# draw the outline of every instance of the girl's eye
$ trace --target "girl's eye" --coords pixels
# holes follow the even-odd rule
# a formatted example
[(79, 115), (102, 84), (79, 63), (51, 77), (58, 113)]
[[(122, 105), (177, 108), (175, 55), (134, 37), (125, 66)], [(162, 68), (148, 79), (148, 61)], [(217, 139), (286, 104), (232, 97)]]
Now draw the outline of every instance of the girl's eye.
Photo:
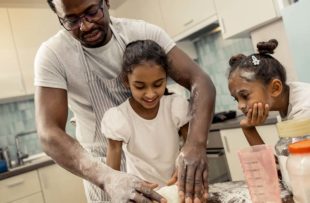
[(161, 87), (162, 84), (158, 84), (160, 85), (154, 85), (154, 87)]
[(242, 94), (241, 97), (246, 100), (246, 98), (247, 100), (249, 95), (247, 94)]
[(144, 88), (144, 86), (135, 86), (135, 88), (140, 90)]
[(162, 86), (162, 82), (160, 83), (154, 84), (154, 87), (161, 87)]

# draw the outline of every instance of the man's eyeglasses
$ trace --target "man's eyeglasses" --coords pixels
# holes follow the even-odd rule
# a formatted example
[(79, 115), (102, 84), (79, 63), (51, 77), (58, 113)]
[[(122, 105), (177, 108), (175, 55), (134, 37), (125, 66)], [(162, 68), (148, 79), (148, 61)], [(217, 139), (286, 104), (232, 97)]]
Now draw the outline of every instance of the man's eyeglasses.
[(62, 26), (68, 31), (76, 30), (76, 29), (80, 28), (80, 26), (83, 20), (84, 19), (89, 22), (92, 23), (99, 21), (104, 15), (103, 10), (103, 5), (104, 7), (103, 0), (100, 0), (99, 4), (96, 6), (94, 6), (89, 9), (83, 14), (80, 16), (76, 17), (72, 17), (62, 18), (58, 16), (59, 21)]

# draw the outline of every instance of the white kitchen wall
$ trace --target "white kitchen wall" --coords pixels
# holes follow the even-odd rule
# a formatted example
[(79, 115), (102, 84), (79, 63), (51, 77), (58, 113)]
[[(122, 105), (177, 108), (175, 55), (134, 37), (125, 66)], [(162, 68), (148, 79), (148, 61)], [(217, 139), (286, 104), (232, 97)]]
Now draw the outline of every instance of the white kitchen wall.
[(280, 19), (276, 21), (260, 28), (252, 32), (251, 31), (251, 35), (253, 46), (254, 47), (256, 52), (256, 44), (261, 41), (267, 41), (274, 38), (275, 39), (279, 42), (278, 46), (275, 50), (275, 52), (273, 55), (276, 59), (280, 61), (282, 65), (286, 68), (288, 81), (295, 81), (299, 78), (297, 78), (297, 74), (292, 60), (292, 56), (291, 49), (289, 48), (287, 35), (285, 31), (284, 25), (282, 19)]

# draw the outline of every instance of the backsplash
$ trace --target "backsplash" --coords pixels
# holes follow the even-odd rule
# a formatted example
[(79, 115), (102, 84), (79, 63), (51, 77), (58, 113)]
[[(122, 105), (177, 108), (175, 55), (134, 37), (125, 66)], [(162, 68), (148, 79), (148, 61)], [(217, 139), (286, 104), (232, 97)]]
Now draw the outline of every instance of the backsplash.
[[(10, 155), (12, 160), (16, 160), (16, 153), (15, 136), (16, 134), (35, 130), (35, 117), (34, 98), (8, 103), (0, 104), (0, 148), (7, 147), (9, 148)], [(21, 142), (21, 150), (25, 153), (31, 155), (36, 154), (42, 152), (42, 150), (38, 138), (36, 134), (30, 134), (32, 135), (22, 137), (20, 138)], [(66, 128), (67, 132), (71, 135), (75, 136), (75, 131), (73, 126), (68, 122)], [(70, 111), (68, 118), (72, 118), (72, 114)]]
[(233, 99), (230, 94), (228, 89), (227, 74), (228, 69), (229, 65), (228, 62), (231, 56), (241, 53), (247, 55), (253, 53), (254, 51), (250, 38), (226, 39), (225, 41), (222, 37), (220, 30), (216, 30), (212, 32), (207, 32), (194, 39), (194, 44), (196, 48), (198, 55), (197, 61), (200, 65), (209, 75), (214, 83), (217, 92), (216, 99), (216, 105), (215, 112), (230, 110), (237, 110), (237, 103)]

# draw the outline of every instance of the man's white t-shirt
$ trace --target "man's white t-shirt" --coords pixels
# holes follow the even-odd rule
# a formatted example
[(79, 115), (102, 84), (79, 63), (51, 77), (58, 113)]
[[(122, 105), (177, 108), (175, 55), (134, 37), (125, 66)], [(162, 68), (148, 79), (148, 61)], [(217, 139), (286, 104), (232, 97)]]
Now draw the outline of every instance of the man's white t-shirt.
[(167, 182), (172, 176), (175, 169), (175, 162), (179, 152), (179, 135), (177, 131), (189, 121), (189, 115), (188, 111), (189, 107), (188, 101), (184, 97), (174, 94), (173, 95), (163, 96), (160, 101), (160, 106), (155, 119), (147, 120), (138, 115), (132, 108), (128, 100), (127, 100), (119, 106), (109, 109), (104, 115), (101, 125), (101, 129), (106, 136), (106, 137), (114, 140), (123, 141), (123, 148), (126, 158), (127, 173), (134, 174), (142, 179), (150, 182), (159, 184), (160, 187), (165, 186)]
[[(56, 88), (67, 90), (70, 107), (76, 118), (76, 137), (84, 147), (94, 144), (95, 124), (95, 115), (90, 101), (89, 90), (85, 75), (85, 64), (88, 64), (90, 68), (98, 72), (101, 77), (108, 80), (115, 78), (120, 74), (123, 54), (123, 50), (114, 35), (107, 45), (97, 48), (89, 48), (81, 47), (80, 43), (75, 39), (65, 30), (61, 30), (54, 36), (47, 41), (43, 43), (37, 53), (35, 60), (35, 78), (34, 85), (38, 86)], [(127, 43), (138, 40), (149, 39), (156, 42), (168, 53), (175, 45), (172, 39), (160, 28), (156, 26), (140, 20), (134, 20), (115, 18), (111, 17), (111, 21), (114, 28), (125, 43)]]

